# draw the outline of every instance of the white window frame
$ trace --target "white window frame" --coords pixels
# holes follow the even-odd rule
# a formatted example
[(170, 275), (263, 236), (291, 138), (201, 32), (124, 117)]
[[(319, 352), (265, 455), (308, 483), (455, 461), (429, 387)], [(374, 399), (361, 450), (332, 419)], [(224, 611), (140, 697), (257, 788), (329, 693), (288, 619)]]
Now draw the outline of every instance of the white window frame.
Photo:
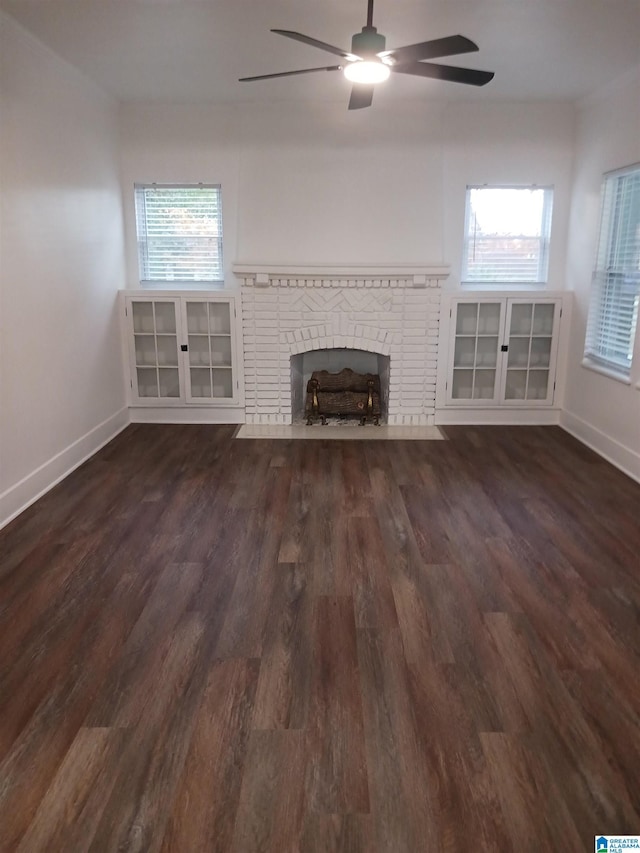
[[(545, 287), (548, 281), (549, 251), (551, 233), (554, 190), (553, 186), (529, 185), (484, 184), (480, 185), (466, 185), (464, 236), (461, 280), (462, 286), (469, 286), (475, 289), (495, 289), (519, 287)], [(471, 192), (483, 190), (540, 191), (544, 193), (540, 225), (541, 229), (539, 254), (537, 260), (537, 273), (534, 277), (526, 278), (511, 276), (494, 277), (490, 279), (475, 276), (469, 269), (469, 262), (471, 254)], [(514, 235), (505, 235), (508, 239)]]
[[(222, 205), (221, 185), (217, 184), (177, 184), (135, 183), (134, 187), (136, 231), (137, 235), (138, 261), (140, 281), (143, 285), (160, 285), (165, 286), (169, 283), (177, 287), (224, 283), (223, 250)], [(202, 260), (194, 261), (192, 275), (185, 277), (166, 275), (153, 275), (153, 266), (149, 258), (150, 236), (147, 229), (147, 194), (158, 190), (174, 190), (178, 192), (189, 190), (208, 190), (214, 192), (216, 200), (213, 209), (217, 225), (216, 244), (215, 255), (219, 262), (213, 265), (213, 275), (198, 275), (198, 266), (202, 265)], [(211, 240), (213, 235), (203, 232), (194, 232), (193, 237), (197, 240)], [(166, 238), (171, 240), (171, 234), (167, 231)], [(183, 258), (188, 258), (186, 251)], [(156, 270), (159, 264), (156, 260)], [(178, 238), (184, 236), (176, 234)]]
[[(640, 302), (640, 233), (629, 239), (624, 230), (626, 223), (621, 224), (625, 211), (625, 206), (640, 205), (640, 163), (607, 173), (603, 175), (598, 245), (592, 280), (583, 364), (628, 383), (631, 371)], [(624, 184), (631, 177), (633, 182)]]

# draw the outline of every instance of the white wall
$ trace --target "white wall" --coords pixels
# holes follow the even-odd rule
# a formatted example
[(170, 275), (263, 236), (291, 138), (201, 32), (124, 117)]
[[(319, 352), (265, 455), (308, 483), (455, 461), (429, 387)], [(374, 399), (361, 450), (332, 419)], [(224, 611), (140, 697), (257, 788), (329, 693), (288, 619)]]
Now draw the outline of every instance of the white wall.
[(574, 135), (574, 109), (567, 104), (481, 105), (474, 103), (381, 103), (368, 110), (348, 112), (345, 104), (315, 103), (288, 104), (241, 104), (234, 107), (123, 105), (121, 112), (122, 175), (126, 220), (128, 286), (138, 286), (133, 199), (134, 181), (221, 181), (223, 192), (225, 266), (229, 283), (232, 263), (391, 265), (395, 264), (452, 263), (451, 287), (458, 285), (466, 184), (489, 181), (554, 184), (555, 194), (549, 288), (556, 290), (564, 288), (565, 253)]
[(0, 526), (127, 422), (115, 293), (124, 282), (123, 233), (117, 153), (117, 110), (107, 97), (5, 15), (0, 12), (0, 219)]
[(637, 336), (630, 385), (595, 372), (582, 365), (591, 280), (598, 237), (602, 173), (640, 161), (640, 67), (607, 89), (595, 94), (580, 106), (578, 122), (573, 193), (567, 261), (567, 285), (575, 291), (574, 316), (562, 424), (572, 432), (640, 480), (640, 332)]

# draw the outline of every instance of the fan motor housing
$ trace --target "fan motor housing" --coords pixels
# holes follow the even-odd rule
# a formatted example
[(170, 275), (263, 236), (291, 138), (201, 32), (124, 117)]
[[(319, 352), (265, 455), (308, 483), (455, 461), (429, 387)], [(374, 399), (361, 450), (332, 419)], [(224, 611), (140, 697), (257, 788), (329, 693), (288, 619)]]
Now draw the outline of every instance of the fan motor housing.
[(352, 53), (365, 59), (376, 56), (376, 54), (385, 49), (386, 41), (385, 37), (377, 32), (376, 27), (370, 27), (364, 26), (361, 32), (353, 35), (351, 49)]

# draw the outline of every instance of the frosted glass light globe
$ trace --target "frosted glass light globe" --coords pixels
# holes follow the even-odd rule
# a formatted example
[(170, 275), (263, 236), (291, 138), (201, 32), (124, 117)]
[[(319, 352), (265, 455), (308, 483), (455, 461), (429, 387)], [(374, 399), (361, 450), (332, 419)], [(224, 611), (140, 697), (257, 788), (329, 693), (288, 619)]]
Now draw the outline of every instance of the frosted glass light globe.
[(351, 62), (344, 67), (344, 74), (347, 79), (354, 83), (367, 84), (373, 84), (385, 81), (390, 75), (390, 70), (388, 66), (377, 60), (364, 60)]

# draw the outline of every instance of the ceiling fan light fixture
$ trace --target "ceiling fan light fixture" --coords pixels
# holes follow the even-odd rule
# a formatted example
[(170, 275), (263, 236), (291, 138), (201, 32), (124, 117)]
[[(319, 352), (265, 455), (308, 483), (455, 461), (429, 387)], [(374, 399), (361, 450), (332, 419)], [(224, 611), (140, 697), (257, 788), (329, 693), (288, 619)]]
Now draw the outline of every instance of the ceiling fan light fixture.
[(342, 64), (300, 69), (240, 78), (244, 82), (290, 77), (323, 71), (343, 71), (345, 78), (352, 83), (348, 110), (358, 110), (371, 106), (375, 87), (389, 78), (390, 72), (475, 86), (484, 86), (493, 79), (494, 73), (480, 70), (434, 63), (429, 60), (477, 51), (478, 47), (474, 42), (462, 35), (454, 35), (402, 46), (391, 50), (386, 50), (386, 39), (373, 25), (373, 10), (374, 0), (367, 0), (367, 20), (361, 31), (352, 35), (350, 51), (292, 30), (273, 29), (272, 32), (324, 51), (340, 58)]
[(388, 79), (390, 75), (390, 67), (379, 60), (359, 60), (345, 64), (344, 71), (344, 76), (353, 83), (365, 84), (369, 85), (382, 82)]

